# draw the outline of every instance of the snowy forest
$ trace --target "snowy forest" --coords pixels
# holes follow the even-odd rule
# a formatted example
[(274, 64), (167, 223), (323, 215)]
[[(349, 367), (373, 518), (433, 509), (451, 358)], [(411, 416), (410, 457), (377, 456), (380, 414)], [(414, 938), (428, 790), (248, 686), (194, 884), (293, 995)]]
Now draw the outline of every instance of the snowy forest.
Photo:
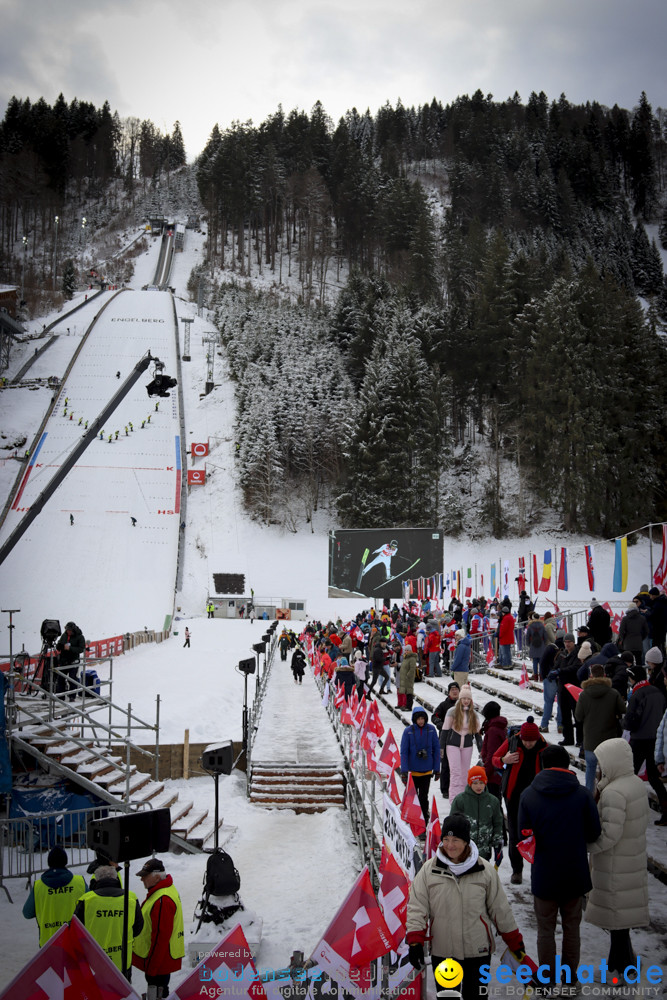
[[(417, 109), (386, 105), (374, 116), (352, 110), (334, 127), (319, 103), (310, 114), (279, 111), (257, 128), (237, 123), (223, 133), (216, 126), (196, 168), (209, 226), (208, 263), (236, 271), (240, 280), (219, 293), (217, 321), (237, 386), (239, 475), (248, 507), (267, 522), (293, 523), (299, 503), (308, 520), (323, 497), (331, 496), (344, 526), (441, 524), (448, 533), (525, 533), (551, 514), (563, 530), (611, 537), (667, 515), (665, 406), (667, 291), (660, 250), (645, 228), (651, 226), (667, 249), (667, 113), (654, 113), (644, 93), (634, 111), (547, 101), (544, 94), (498, 103), (478, 92), (444, 107), (436, 101)], [(241, 282), (264, 268), (282, 280), (285, 268), (299, 273), (302, 303), (295, 307), (255, 293)], [(347, 273), (346, 285), (332, 303), (326, 298), (327, 273)]]
[[(294, 530), (321, 508), (346, 527), (376, 525), (442, 526), (449, 534), (524, 534), (541, 525), (608, 538), (667, 517), (666, 353), (667, 289), (661, 250), (667, 250), (667, 111), (652, 108), (644, 93), (632, 110), (548, 100), (543, 93), (498, 102), (478, 91), (445, 106), (436, 100), (417, 108), (386, 104), (375, 113), (351, 110), (335, 125), (318, 101), (309, 112), (279, 109), (261, 124), (235, 122), (225, 130), (216, 125), (195, 164), (187, 167), (179, 123), (165, 136), (152, 124), (83, 102), (11, 100), (0, 128), (0, 281), (15, 282), (23, 232), (43, 247), (42, 257), (31, 253), (26, 284), (55, 286), (66, 261), (58, 267), (58, 214), (70, 219), (69, 253), (86, 239), (78, 215), (94, 198), (90, 232), (143, 221), (147, 200), (180, 176), (196, 183), (208, 252), (189, 283), (194, 297), (205, 286), (235, 389), (238, 479), (247, 507), (258, 519)], [(183, 222), (193, 205), (180, 205)]]

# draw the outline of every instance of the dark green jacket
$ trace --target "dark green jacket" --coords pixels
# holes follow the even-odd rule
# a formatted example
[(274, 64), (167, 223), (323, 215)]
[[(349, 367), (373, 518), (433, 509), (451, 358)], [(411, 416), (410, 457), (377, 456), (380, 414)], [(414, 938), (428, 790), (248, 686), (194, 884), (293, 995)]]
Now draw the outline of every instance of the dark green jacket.
[(458, 813), (467, 816), (471, 824), (471, 838), (477, 846), (480, 856), (487, 860), (491, 860), (492, 850), (497, 847), (502, 847), (503, 841), (503, 825), (500, 801), (487, 790), (478, 795), (468, 785), (464, 791), (455, 797), (451, 805), (451, 813)]

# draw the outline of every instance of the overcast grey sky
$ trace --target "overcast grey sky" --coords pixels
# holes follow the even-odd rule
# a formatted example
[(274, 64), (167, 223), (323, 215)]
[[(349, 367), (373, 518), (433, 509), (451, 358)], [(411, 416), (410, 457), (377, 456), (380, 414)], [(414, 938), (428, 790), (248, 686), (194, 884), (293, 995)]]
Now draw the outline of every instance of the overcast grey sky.
[(376, 111), (384, 102), (419, 105), (435, 97), (445, 103), (479, 89), (502, 101), (517, 91), (525, 103), (531, 92), (543, 90), (551, 100), (564, 93), (573, 104), (593, 100), (632, 109), (644, 89), (653, 107), (667, 107), (667, 0), (0, 0), (0, 103), (3, 115), (10, 96), (54, 101), (61, 91), (68, 102), (75, 97), (100, 105), (106, 100), (123, 117), (149, 118), (165, 133), (179, 119), (190, 160), (201, 151), (216, 121), (224, 129), (234, 120), (261, 122), (281, 104), (286, 112), (295, 107), (309, 111), (318, 98), (335, 123), (348, 108)]

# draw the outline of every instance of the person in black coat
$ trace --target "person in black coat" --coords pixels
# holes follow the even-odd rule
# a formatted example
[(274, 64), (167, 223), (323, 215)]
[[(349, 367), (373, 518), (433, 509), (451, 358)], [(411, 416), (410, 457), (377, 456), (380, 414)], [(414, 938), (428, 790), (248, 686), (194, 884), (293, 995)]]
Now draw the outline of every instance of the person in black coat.
[(607, 643), (611, 642), (612, 636), (611, 620), (609, 613), (594, 597), (591, 602), (591, 611), (588, 620), (588, 626), (592, 637), (598, 646), (602, 647)]
[(605, 671), (605, 675), (611, 679), (612, 687), (627, 701), (628, 682), (627, 663), (619, 656), (612, 656), (604, 665)]
[(651, 587), (648, 593), (651, 602), (647, 611), (647, 616), (652, 644), (657, 647), (664, 654), (667, 631), (667, 595), (661, 594), (657, 587)]
[(85, 639), (81, 629), (73, 622), (68, 622), (62, 635), (56, 644), (56, 648), (59, 654), (58, 668), (65, 673), (69, 679), (58, 676), (56, 688), (57, 693), (62, 693), (70, 690), (69, 701), (74, 700), (76, 696), (75, 687), (71, 682), (76, 680), (80, 658), (85, 652)]
[(450, 776), (449, 763), (446, 751), (448, 732), (442, 733), (442, 727), (447, 711), (455, 705), (460, 692), (460, 688), (458, 682), (452, 681), (448, 686), (448, 697), (437, 706), (431, 718), (432, 724), (436, 726), (439, 736), (441, 752), (440, 789), (444, 798), (449, 798), (449, 786)]
[(569, 754), (563, 747), (549, 746), (542, 753), (542, 770), (522, 793), (519, 804), (518, 822), (520, 831), (532, 830), (535, 838), (535, 856), (531, 871), (531, 883), (537, 927), (538, 964), (552, 967), (552, 984), (559, 982), (555, 972), (556, 949), (555, 930), (559, 913), (563, 929), (562, 964), (570, 967), (571, 975), (567, 983), (575, 983), (580, 956), (580, 925), (583, 912), (584, 897), (592, 888), (586, 845), (601, 836), (600, 818), (593, 796), (569, 769)]
[(558, 699), (561, 709), (563, 732), (563, 739), (560, 744), (562, 746), (573, 745), (575, 741), (574, 718), (575, 700), (566, 688), (567, 684), (577, 685), (577, 673), (581, 664), (578, 658), (578, 650), (572, 633), (566, 633), (564, 640), (564, 653), (557, 656), (554, 662), (554, 668), (549, 675), (549, 680), (557, 680), (558, 686)]

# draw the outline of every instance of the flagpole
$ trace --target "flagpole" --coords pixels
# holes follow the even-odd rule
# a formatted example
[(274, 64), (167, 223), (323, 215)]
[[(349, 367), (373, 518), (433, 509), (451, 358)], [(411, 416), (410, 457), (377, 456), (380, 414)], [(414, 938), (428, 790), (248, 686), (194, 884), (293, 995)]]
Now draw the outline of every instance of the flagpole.
[(475, 562), (474, 564), (475, 582), (474, 597), (476, 598), (478, 597), (477, 576), (477, 563)]
[(554, 574), (555, 584), (555, 606), (558, 607), (558, 550), (557, 545), (554, 549), (554, 553), (555, 557), (552, 564), (552, 573)]
[(649, 541), (650, 549), (649, 547), (650, 563), (650, 575), (649, 590), (653, 583), (653, 541), (652, 532), (653, 524), (649, 524)]

